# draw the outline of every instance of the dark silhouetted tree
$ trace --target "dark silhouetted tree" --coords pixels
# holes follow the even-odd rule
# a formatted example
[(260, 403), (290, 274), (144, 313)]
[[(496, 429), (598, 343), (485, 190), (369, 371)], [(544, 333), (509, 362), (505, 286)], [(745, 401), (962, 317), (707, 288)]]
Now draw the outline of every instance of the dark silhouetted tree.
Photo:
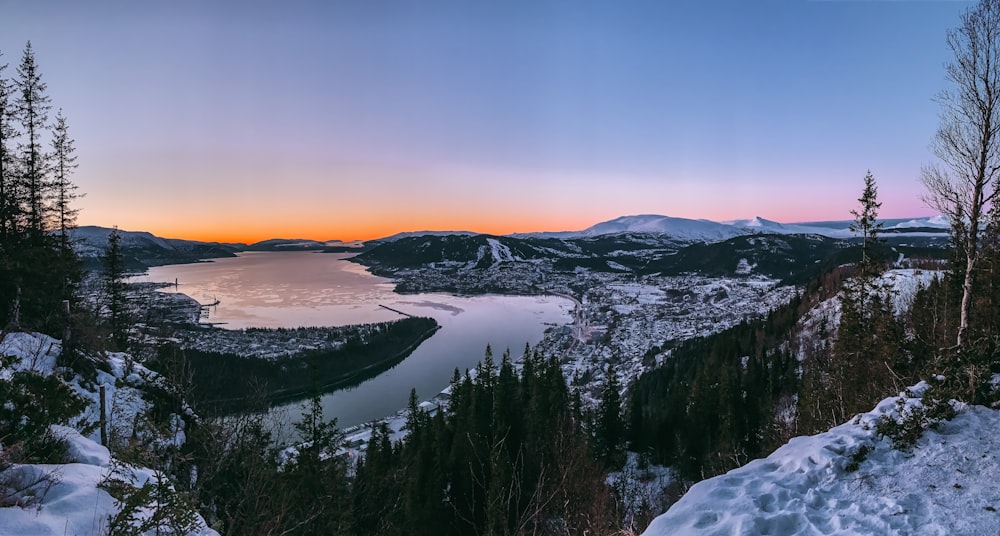
[(9, 249), (11, 239), (16, 232), (17, 228), (18, 215), (20, 210), (19, 195), (19, 175), (17, 171), (16, 147), (15, 143), (18, 133), (15, 126), (17, 117), (15, 110), (13, 83), (4, 75), (8, 64), (0, 64), (0, 248)]
[(104, 306), (112, 341), (119, 350), (127, 347), (130, 311), (128, 300), (126, 284), (126, 276), (123, 253), (121, 247), (121, 235), (116, 226), (109, 234), (108, 243), (103, 256), (103, 266), (104, 270), (102, 275)]
[(625, 430), (621, 407), (621, 389), (617, 376), (617, 372), (613, 364), (608, 364), (605, 376), (605, 381), (597, 411), (594, 435), (595, 454), (604, 466), (608, 468), (620, 467), (624, 460), (624, 448)]
[(71, 204), (82, 195), (77, 193), (78, 188), (69, 178), (77, 167), (75, 153), (74, 140), (69, 136), (67, 123), (61, 109), (57, 112), (56, 121), (53, 131), (52, 145), (52, 193), (53, 221), (51, 227), (56, 231), (61, 251), (71, 251), (70, 233), (76, 226), (76, 220), (79, 210)]
[(49, 166), (49, 156), (44, 150), (42, 138), (48, 127), (48, 113), (51, 108), (50, 99), (46, 93), (46, 85), (42, 80), (35, 59), (30, 40), (26, 45), (15, 83), (16, 93), (15, 108), (22, 127), (22, 142), (19, 147), (20, 151), (20, 173), (24, 202), (25, 228), (31, 241), (36, 242), (43, 240), (46, 229), (46, 197), (50, 191)]
[(861, 234), (862, 240), (862, 258), (861, 263), (864, 268), (871, 264), (871, 248), (879, 242), (878, 234), (885, 225), (878, 221), (878, 212), (883, 203), (877, 201), (877, 186), (873, 176), (869, 170), (864, 179), (865, 185), (861, 196), (858, 200), (860, 206), (859, 210), (852, 209), (851, 213), (855, 219), (850, 226), (850, 231)]

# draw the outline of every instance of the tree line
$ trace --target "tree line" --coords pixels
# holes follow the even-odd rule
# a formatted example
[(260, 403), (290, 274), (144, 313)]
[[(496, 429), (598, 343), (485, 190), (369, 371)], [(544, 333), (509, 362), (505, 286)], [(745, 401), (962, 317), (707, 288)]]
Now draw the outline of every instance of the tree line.
[[(173, 344), (164, 344), (157, 347), (155, 358), (147, 362), (148, 367), (174, 378), (186, 378), (187, 402), (203, 416), (264, 409), (271, 404), (307, 399), (313, 391), (327, 392), (357, 385), (396, 365), (408, 356), (419, 344), (432, 335), (439, 326), (432, 317), (409, 317), (393, 321), (366, 326), (370, 332), (350, 334), (344, 344), (336, 348), (304, 351), (292, 356), (274, 359), (253, 357), (239, 354), (180, 348)], [(255, 406), (264, 403), (263, 408)]]
[(23, 324), (49, 333), (60, 334), (69, 321), (63, 301), (74, 302), (81, 275), (80, 264), (70, 245), (70, 232), (74, 228), (78, 211), (72, 203), (81, 196), (71, 178), (76, 166), (74, 140), (70, 137), (67, 121), (60, 108), (52, 118), (52, 104), (29, 41), (25, 47), (21, 61), (11, 77), (8, 64), (0, 64), (0, 325), (14, 328)]
[(293, 456), (273, 444), (274, 432), (261, 415), (246, 414), (225, 419), (192, 423), (185, 445), (169, 459), (179, 483), (205, 517), (223, 534), (355, 534), (359, 535), (430, 534), (607, 534), (622, 529), (618, 498), (605, 480), (608, 473), (592, 445), (608, 441), (595, 439), (600, 427), (582, 408), (579, 398), (570, 390), (557, 359), (546, 359), (527, 349), (520, 371), (506, 351), (497, 364), (489, 347), (474, 371), (454, 372), (448, 402), (429, 413), (420, 407), (415, 391), (411, 393), (402, 441), (385, 423), (372, 424), (367, 450), (354, 460), (334, 422), (324, 419), (318, 396), (305, 404), (302, 420), (295, 425), (300, 437)]

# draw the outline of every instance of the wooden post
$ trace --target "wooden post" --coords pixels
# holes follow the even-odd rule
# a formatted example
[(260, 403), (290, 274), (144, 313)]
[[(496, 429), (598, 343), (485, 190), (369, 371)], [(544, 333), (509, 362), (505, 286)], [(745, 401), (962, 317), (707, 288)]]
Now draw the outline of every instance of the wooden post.
[(16, 329), (20, 329), (20, 309), (21, 287), (17, 285), (14, 303), (12, 307), (11, 320), (11, 325)]
[(70, 304), (69, 300), (63, 300), (64, 314), (64, 319), (63, 344), (63, 348), (65, 348), (69, 345), (71, 333), (70, 328)]
[(101, 384), (100, 387), (100, 423), (101, 441), (102, 445), (107, 446), (107, 440), (106, 395), (105, 385)]

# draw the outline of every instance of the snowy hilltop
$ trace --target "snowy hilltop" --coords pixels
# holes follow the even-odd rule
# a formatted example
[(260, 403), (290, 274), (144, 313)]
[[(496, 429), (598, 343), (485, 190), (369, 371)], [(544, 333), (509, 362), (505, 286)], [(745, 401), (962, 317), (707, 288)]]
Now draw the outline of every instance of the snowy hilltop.
[(995, 535), (1000, 524), (1000, 464), (994, 455), (1000, 448), (1000, 412), (983, 407), (958, 405), (958, 416), (926, 431), (911, 449), (893, 447), (893, 442), (875, 430), (880, 420), (902, 421), (921, 405), (919, 397), (928, 387), (923, 382), (905, 394), (883, 400), (872, 410), (826, 432), (807, 437), (796, 437), (764, 459), (759, 459), (723, 475), (697, 483), (674, 505), (643, 532), (647, 536), (784, 534), (788, 535), (843, 534)]

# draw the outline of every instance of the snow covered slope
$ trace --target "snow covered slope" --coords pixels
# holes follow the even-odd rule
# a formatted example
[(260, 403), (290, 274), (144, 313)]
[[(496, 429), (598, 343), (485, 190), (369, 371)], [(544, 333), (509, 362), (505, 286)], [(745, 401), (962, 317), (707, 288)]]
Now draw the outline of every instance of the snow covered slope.
[(545, 238), (559, 238), (566, 239), (591, 237), (623, 233), (641, 233), (666, 235), (673, 239), (683, 241), (717, 241), (750, 233), (744, 229), (707, 220), (680, 218), (658, 215), (634, 215), (621, 217), (594, 225), (586, 229), (579, 231), (532, 233), (518, 236)]
[[(1000, 448), (1000, 412), (982, 407), (962, 407), (957, 417), (941, 425), (937, 431), (927, 431), (910, 454), (893, 448), (888, 439), (880, 438), (873, 428), (881, 415), (899, 418), (900, 408), (895, 397), (881, 401), (875, 409), (829, 431), (808, 437), (797, 437), (765, 459), (756, 460), (727, 474), (697, 483), (672, 508), (654, 520), (644, 533), (648, 536), (719, 535), (917, 534), (924, 535), (997, 535), (1000, 522), (1000, 462), (996, 455)], [(911, 390), (915, 397), (927, 388), (924, 383)], [(918, 398), (908, 398), (907, 407), (919, 404)]]
[[(104, 385), (110, 408), (109, 433), (125, 437), (142, 436), (135, 423), (152, 407), (143, 397), (142, 385), (157, 382), (157, 374), (131, 360), (125, 353), (107, 354), (109, 372), (98, 370), (95, 383), (89, 383), (76, 376), (66, 384), (86, 401), (88, 406), (71, 427), (56, 425), (50, 427), (56, 437), (67, 440), (69, 463), (55, 464), (14, 463), (0, 470), (0, 495), (5, 501), (0, 503), (0, 535), (22, 536), (103, 535), (108, 533), (110, 517), (120, 512), (123, 504), (108, 493), (107, 483), (114, 481), (137, 489), (147, 483), (155, 483), (163, 474), (152, 469), (130, 465), (115, 459), (106, 448), (97, 442), (101, 432), (96, 425), (100, 419), (98, 385)], [(61, 341), (36, 333), (13, 332), (0, 335), (0, 355), (14, 357), (11, 366), (0, 369), (0, 381), (9, 381), (15, 371), (32, 371), (41, 375), (51, 375), (56, 371), (57, 356), (61, 351)], [(208, 528), (201, 516), (196, 516), (190, 536), (218, 536), (217, 532)], [(165, 441), (177, 446), (184, 441), (183, 420), (175, 415), (173, 429), (178, 432)], [(135, 522), (144, 522), (154, 515), (152, 508), (140, 507)], [(77, 428), (90, 431), (85, 437)], [(0, 437), (0, 453), (5, 448)], [(154, 534), (154, 528), (142, 534)]]
[(742, 230), (707, 220), (697, 220), (657, 215), (622, 216), (620, 218), (597, 224), (580, 232), (580, 236), (595, 236), (625, 232), (634, 232), (658, 234), (665, 234), (680, 240), (720, 240), (744, 234)]

